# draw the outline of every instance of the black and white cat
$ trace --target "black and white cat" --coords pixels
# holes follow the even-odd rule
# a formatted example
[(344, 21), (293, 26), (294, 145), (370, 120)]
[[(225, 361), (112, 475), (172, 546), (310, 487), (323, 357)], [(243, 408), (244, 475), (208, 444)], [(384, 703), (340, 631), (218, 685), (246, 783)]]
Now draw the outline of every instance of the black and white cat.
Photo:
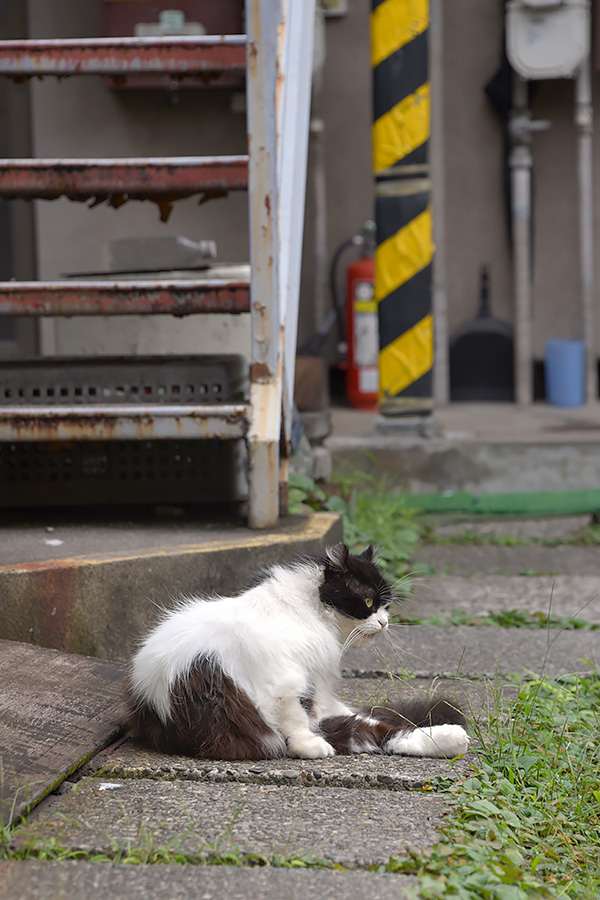
[(370, 641), (387, 629), (392, 591), (373, 559), (372, 545), (360, 555), (351, 555), (345, 544), (336, 544), (318, 558), (303, 558), (289, 565), (275, 565), (257, 578), (250, 588), (235, 597), (190, 599), (168, 614), (148, 636), (133, 661), (127, 684), (134, 734), (141, 743), (163, 752), (215, 759), (259, 759), (283, 757), (318, 758), (341, 754), (374, 752), (450, 758), (466, 752), (469, 742), (462, 713), (450, 703), (436, 698), (373, 708), (358, 714), (337, 697), (341, 655), (352, 643)]

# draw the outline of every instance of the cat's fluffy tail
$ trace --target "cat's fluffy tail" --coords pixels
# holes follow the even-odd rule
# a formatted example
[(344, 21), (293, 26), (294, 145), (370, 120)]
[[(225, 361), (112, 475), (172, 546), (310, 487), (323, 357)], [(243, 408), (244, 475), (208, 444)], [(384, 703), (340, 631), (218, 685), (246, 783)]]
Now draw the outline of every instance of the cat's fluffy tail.
[(451, 758), (467, 751), (469, 740), (465, 727), (467, 721), (459, 707), (446, 698), (435, 698), (392, 703), (385, 707), (371, 707), (354, 716), (336, 716), (322, 720), (319, 724), (320, 731), (328, 742), (342, 755), (365, 752), (377, 752), (419, 756), (444, 757)]

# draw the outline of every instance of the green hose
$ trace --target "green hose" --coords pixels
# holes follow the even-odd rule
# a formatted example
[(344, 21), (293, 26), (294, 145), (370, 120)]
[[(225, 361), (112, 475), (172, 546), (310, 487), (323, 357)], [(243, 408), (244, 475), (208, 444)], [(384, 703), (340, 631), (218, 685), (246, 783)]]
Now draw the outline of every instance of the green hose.
[(408, 501), (410, 506), (422, 512), (432, 513), (457, 512), (481, 515), (547, 516), (600, 513), (600, 489), (554, 492), (522, 492), (485, 494), (477, 495), (464, 491), (411, 495)]

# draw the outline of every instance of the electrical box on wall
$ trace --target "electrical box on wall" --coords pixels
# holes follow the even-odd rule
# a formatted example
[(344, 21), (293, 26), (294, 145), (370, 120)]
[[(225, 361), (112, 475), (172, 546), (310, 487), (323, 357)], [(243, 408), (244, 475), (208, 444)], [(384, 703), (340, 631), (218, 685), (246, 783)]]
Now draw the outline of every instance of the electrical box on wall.
[[(244, 34), (244, 0), (102, 0), (103, 26), (103, 35), (107, 37), (167, 37), (212, 34)], [(243, 85), (243, 78), (237, 75), (224, 74), (207, 82), (206, 78), (192, 77), (183, 79), (177, 84), (181, 89), (214, 87), (239, 88)], [(124, 80), (108, 80), (110, 86), (119, 89), (147, 89), (168, 88), (172, 86), (170, 78), (163, 76), (138, 78), (131, 76)]]
[(574, 78), (589, 52), (591, 20), (589, 0), (509, 0), (506, 7), (506, 28), (507, 54), (512, 67), (524, 78), (534, 80), (561, 78)]

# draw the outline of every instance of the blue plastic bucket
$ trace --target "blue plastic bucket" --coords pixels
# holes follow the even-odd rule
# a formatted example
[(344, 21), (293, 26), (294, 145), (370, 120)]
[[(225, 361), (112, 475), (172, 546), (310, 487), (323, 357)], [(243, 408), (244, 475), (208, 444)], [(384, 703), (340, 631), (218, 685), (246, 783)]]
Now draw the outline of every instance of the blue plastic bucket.
[(546, 343), (545, 378), (546, 400), (553, 405), (567, 407), (573, 407), (583, 405), (585, 398), (584, 382), (585, 356), (583, 341), (571, 339), (553, 339)]

